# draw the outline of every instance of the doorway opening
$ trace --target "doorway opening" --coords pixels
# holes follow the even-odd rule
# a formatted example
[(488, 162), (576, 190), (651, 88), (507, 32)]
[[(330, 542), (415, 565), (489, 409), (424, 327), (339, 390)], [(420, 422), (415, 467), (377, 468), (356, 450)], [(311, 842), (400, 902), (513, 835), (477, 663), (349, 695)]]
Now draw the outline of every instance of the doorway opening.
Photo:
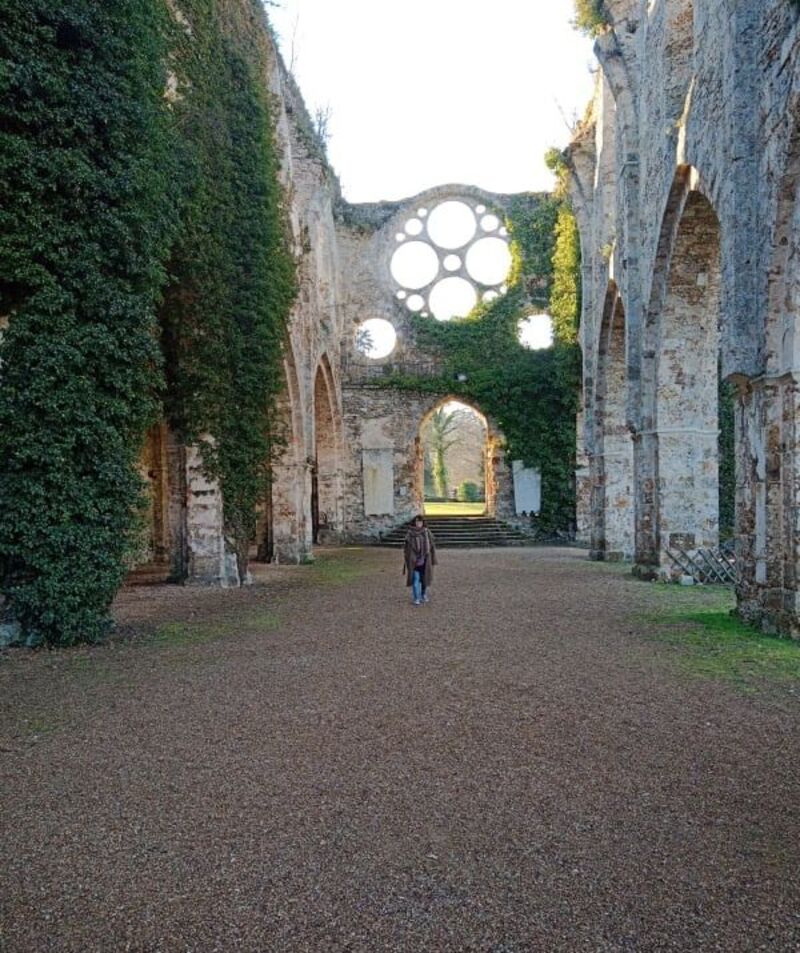
[(420, 430), (420, 440), (422, 460), (422, 484), (425, 515), (433, 516), (481, 516), (486, 514), (488, 497), (486, 476), (489, 448), (487, 423), (484, 417), (472, 407), (456, 400), (448, 399), (439, 404), (423, 421)]

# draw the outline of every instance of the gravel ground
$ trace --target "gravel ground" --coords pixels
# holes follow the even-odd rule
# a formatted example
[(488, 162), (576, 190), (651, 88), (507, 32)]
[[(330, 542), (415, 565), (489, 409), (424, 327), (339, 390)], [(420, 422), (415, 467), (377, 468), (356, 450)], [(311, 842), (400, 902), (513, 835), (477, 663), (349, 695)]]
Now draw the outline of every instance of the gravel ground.
[(800, 950), (800, 710), (788, 690), (746, 695), (724, 684), (689, 678), (669, 664), (670, 647), (648, 639), (640, 616), (666, 596), (614, 568), (589, 564), (576, 550), (444, 551), (431, 605), (414, 608), (402, 583), (399, 553), (380, 550), (343, 550), (311, 568), (263, 569), (258, 585), (244, 591), (139, 588), (122, 593), (115, 611), (128, 638), (101, 647), (49, 653), (10, 652), (0, 661), (0, 948), (4, 951), (440, 951), (703, 951)]

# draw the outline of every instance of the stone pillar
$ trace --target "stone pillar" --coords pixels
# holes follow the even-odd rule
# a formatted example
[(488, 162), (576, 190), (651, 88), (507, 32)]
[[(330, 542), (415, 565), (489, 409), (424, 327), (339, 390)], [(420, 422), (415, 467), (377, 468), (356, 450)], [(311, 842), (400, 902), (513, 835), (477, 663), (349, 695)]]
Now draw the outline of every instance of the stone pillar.
[(663, 568), (670, 568), (665, 550), (674, 548), (691, 549), (717, 547), (719, 540), (718, 430), (686, 427), (673, 427), (660, 430), (657, 436), (658, 470), (658, 541), (660, 562)]
[(601, 472), (601, 484), (603, 508), (603, 521), (602, 558), (609, 561), (631, 560), (634, 553), (633, 453), (633, 445), (628, 431), (620, 434), (605, 436), (603, 452), (598, 462), (598, 468)]
[(223, 526), (222, 498), (218, 484), (208, 479), (204, 472), (200, 452), (195, 446), (186, 450), (186, 512), (185, 516), (187, 557), (187, 569), (186, 582), (226, 586), (239, 585), (239, 580), (235, 554), (227, 549)]
[(312, 560), (311, 481), (311, 464), (307, 461), (299, 463), (288, 460), (282, 460), (273, 467), (273, 501), (274, 557), (276, 562), (296, 564)]
[(737, 525), (737, 593), (738, 611), (743, 618), (766, 629), (800, 637), (800, 587), (798, 577), (798, 561), (800, 557), (800, 432), (797, 422), (800, 417), (800, 381), (793, 372), (783, 376), (738, 382), (736, 463), (737, 475), (736, 521)]
[(584, 419), (584, 414), (582, 410), (577, 415), (576, 480), (576, 541), (586, 545), (591, 545), (592, 522), (591, 517), (592, 508), (591, 503), (592, 486), (591, 473), (591, 464), (585, 448)]
[(656, 509), (657, 438), (650, 430), (633, 434), (633, 459), (635, 494), (634, 500), (635, 514), (635, 535), (634, 574), (644, 578), (656, 578), (660, 564), (658, 543), (656, 533), (657, 524)]

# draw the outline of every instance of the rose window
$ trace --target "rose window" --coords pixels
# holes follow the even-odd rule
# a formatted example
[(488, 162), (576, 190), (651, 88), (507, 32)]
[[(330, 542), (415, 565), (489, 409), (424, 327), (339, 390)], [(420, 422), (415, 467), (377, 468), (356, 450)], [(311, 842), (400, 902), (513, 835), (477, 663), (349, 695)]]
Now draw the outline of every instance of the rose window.
[(498, 216), (481, 204), (472, 204), (463, 200), (447, 200), (430, 209), (420, 208), (409, 214), (396, 234), (397, 247), (391, 259), (390, 270), (397, 287), (396, 295), (399, 302), (411, 311), (446, 321), (467, 315), (479, 301), (489, 302), (507, 291), (506, 281), (511, 265), (508, 232)]

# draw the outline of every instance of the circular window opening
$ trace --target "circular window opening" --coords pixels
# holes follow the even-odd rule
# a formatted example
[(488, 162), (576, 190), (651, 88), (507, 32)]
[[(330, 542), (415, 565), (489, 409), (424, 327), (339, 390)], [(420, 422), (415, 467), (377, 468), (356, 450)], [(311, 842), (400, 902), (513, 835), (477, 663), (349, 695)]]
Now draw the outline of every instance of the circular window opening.
[(451, 277), (440, 280), (431, 291), (429, 299), (429, 306), (435, 318), (441, 321), (448, 321), (453, 318), (466, 316), (476, 304), (477, 294), (471, 283), (460, 277)]
[(409, 310), (416, 312), (420, 312), (425, 305), (425, 299), (420, 294), (412, 294), (408, 299), (406, 303)]
[(453, 200), (442, 203), (432, 210), (428, 219), (428, 233), (433, 241), (441, 248), (454, 249), (464, 246), (475, 234), (477, 225), (473, 211), (463, 202)]
[(511, 256), (507, 243), (500, 238), (488, 237), (475, 242), (468, 251), (466, 257), (466, 263), (467, 271), (473, 279), (485, 285), (496, 285), (504, 281), (511, 267)]
[(485, 292), (482, 296), (482, 300), (488, 303), (500, 297), (499, 292), (495, 290), (490, 290)]
[(428, 212), (427, 208), (423, 207), (417, 210), (417, 215), (421, 218), (423, 218), (427, 216)]
[(552, 320), (548, 314), (535, 314), (522, 319), (518, 326), (518, 337), (521, 344), (528, 349), (535, 350), (549, 348), (553, 343), (553, 335)]
[(405, 225), (405, 231), (408, 235), (415, 236), (419, 235), (423, 229), (423, 223), (417, 218), (411, 218)]
[(462, 263), (461, 259), (458, 255), (450, 254), (445, 257), (443, 263), (445, 269), (451, 272), (458, 271), (461, 267)]
[(413, 241), (402, 244), (395, 252), (392, 258), (390, 269), (395, 280), (406, 288), (413, 289), (423, 288), (434, 279), (439, 269), (439, 259), (433, 248), (427, 243), (420, 241)]
[(397, 338), (396, 331), (390, 322), (384, 319), (374, 318), (365, 321), (359, 325), (356, 332), (355, 343), (356, 349), (363, 355), (371, 359), (381, 359), (387, 357), (395, 349)]
[(495, 231), (500, 226), (500, 220), (495, 214), (486, 214), (481, 219), (481, 226), (484, 231), (489, 232)]

